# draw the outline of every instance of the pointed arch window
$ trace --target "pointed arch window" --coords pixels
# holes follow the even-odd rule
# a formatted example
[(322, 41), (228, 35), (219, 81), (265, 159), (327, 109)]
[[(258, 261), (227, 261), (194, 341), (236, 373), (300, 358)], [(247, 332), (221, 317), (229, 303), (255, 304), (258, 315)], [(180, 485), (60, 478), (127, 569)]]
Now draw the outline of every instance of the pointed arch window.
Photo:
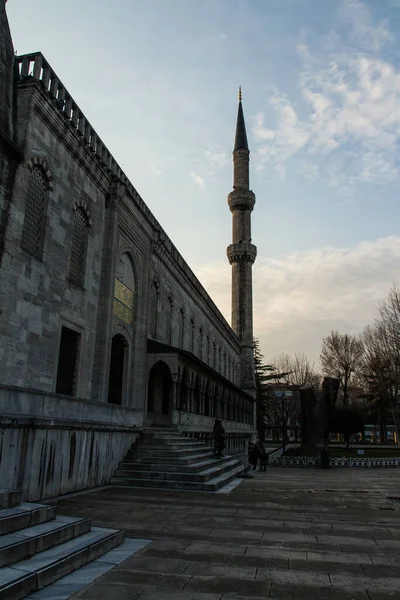
[(72, 228), (72, 236), (70, 260), (69, 273), (69, 280), (76, 285), (83, 286), (84, 282), (86, 261), (89, 226), (89, 220), (83, 208), (77, 207), (74, 212)]
[(41, 166), (34, 166), (31, 171), (28, 187), (21, 244), (23, 249), (33, 256), (40, 260), (42, 256), (45, 231), (48, 193), (49, 186), (45, 171)]
[(126, 252), (120, 258), (116, 271), (116, 275), (114, 289), (114, 299), (113, 308), (114, 316), (127, 325), (133, 327), (133, 318), (135, 291), (136, 290), (135, 279), (132, 263), (130, 257)]

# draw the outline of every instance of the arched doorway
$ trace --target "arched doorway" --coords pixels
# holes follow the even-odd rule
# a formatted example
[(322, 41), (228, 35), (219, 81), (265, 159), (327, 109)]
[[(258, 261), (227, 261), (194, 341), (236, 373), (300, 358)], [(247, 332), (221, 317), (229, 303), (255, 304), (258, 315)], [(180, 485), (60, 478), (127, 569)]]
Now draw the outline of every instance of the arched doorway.
[(149, 375), (148, 388), (147, 415), (147, 422), (154, 424), (169, 424), (170, 420), (172, 397), (172, 379), (170, 371), (167, 365), (162, 361), (158, 361), (152, 368)]
[(108, 402), (117, 405), (121, 405), (124, 395), (127, 357), (128, 351), (128, 345), (125, 339), (121, 334), (117, 334), (112, 338), (111, 353), (109, 379)]

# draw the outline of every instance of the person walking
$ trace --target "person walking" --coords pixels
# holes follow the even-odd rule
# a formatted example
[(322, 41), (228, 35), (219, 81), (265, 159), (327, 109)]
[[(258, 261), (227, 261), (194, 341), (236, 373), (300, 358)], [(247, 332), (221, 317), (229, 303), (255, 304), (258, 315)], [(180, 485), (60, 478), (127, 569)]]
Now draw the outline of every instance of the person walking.
[(224, 458), (223, 451), (225, 447), (225, 430), (223, 426), (222, 421), (216, 418), (213, 430), (214, 436), (214, 453), (216, 456), (216, 458)]
[(259, 469), (260, 473), (262, 471), (266, 472), (267, 456), (264, 444), (260, 441), (258, 443), (257, 441), (257, 446), (259, 454), (258, 459), (259, 457), (259, 462), (260, 466)]
[(259, 450), (257, 446), (257, 444), (253, 443), (249, 446), (249, 455), (248, 453), (249, 464), (253, 466), (253, 470), (256, 470), (258, 462), (259, 456)]

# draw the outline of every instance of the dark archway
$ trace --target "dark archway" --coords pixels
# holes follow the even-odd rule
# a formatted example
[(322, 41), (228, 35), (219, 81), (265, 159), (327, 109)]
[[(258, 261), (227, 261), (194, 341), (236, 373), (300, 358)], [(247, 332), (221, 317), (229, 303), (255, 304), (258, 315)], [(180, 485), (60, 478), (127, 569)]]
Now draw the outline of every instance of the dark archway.
[(200, 384), (200, 380), (199, 375), (197, 375), (195, 380), (194, 393), (194, 412), (197, 414), (201, 414), (202, 410), (201, 403)]
[(148, 395), (147, 408), (148, 418), (154, 423), (168, 423), (170, 419), (172, 395), (172, 379), (170, 370), (166, 364), (162, 361), (158, 361), (152, 368), (149, 375), (148, 388)]
[(180, 390), (180, 410), (184, 412), (190, 412), (190, 405), (189, 407), (190, 399), (190, 377), (188, 369), (186, 365), (183, 369), (182, 374)]
[(121, 405), (124, 393), (126, 365), (127, 361), (128, 345), (126, 339), (121, 334), (117, 334), (112, 338), (111, 353), (109, 379), (108, 402), (117, 405)]

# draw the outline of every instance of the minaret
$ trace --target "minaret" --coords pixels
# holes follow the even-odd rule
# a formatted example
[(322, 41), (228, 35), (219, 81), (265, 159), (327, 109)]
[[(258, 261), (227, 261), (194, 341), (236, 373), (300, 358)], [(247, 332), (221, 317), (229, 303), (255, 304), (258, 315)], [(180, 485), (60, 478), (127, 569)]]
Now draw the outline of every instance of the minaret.
[(5, 8), (6, 0), (0, 0), (0, 135), (3, 141), (14, 141), (15, 109), (14, 80), (15, 76), (14, 69), (15, 63), (13, 46)]
[(251, 215), (255, 202), (255, 195), (249, 188), (249, 151), (242, 105), (242, 94), (240, 86), (239, 91), (239, 102), (236, 129), (235, 143), (233, 153), (234, 176), (233, 183), (233, 190), (228, 196), (228, 202), (232, 215), (232, 243), (227, 249), (228, 260), (232, 267), (232, 327), (240, 340), (241, 348), (241, 388), (254, 396), (255, 390), (253, 347), (253, 317), (252, 294), (252, 265), (256, 259), (257, 249), (251, 242)]

